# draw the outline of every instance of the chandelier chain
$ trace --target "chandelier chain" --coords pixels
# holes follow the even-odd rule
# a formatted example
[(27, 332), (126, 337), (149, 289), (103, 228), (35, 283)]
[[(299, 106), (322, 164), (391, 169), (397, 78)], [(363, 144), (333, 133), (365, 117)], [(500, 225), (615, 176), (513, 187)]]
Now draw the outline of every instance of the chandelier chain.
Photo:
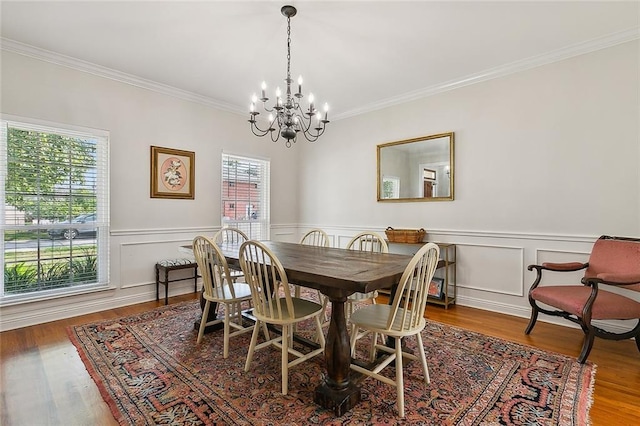
[(287, 76), (288, 82), (290, 79), (290, 67), (291, 49), (290, 44), (291, 46), (290, 29), (290, 22), (291, 18), (287, 16)]

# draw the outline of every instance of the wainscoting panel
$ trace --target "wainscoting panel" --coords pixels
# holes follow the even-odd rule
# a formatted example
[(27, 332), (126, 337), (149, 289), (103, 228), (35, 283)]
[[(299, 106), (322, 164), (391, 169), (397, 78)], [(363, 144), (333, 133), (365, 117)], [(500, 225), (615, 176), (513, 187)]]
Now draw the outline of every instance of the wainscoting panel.
[[(428, 240), (457, 244), (457, 262), (458, 304), (520, 316), (528, 316), (529, 308), (526, 293), (536, 274), (525, 270), (528, 264), (549, 261), (585, 261), (597, 236), (580, 236), (493, 232), (469, 230), (443, 230), (429, 229)], [(219, 226), (190, 228), (112, 230), (110, 236), (111, 261), (110, 270), (110, 290), (91, 294), (65, 296), (61, 299), (35, 301), (12, 306), (0, 306), (0, 315), (3, 319), (0, 329), (10, 329), (155, 299), (155, 278), (154, 265), (159, 259), (187, 256), (179, 251), (179, 247), (190, 243), (195, 235), (214, 235)], [(329, 236), (333, 247), (345, 247), (352, 236), (360, 232), (370, 230), (384, 235), (384, 227), (365, 224), (358, 226), (333, 226), (325, 224), (288, 224), (272, 224), (271, 231), (272, 240), (298, 242), (304, 233), (313, 228), (322, 228)], [(170, 296), (194, 291), (191, 283), (184, 281), (171, 288)], [(398, 223), (397, 228), (412, 228)], [(560, 277), (570, 282), (572, 278)]]
[(484, 291), (514, 296), (524, 296), (523, 273), (524, 251), (523, 247), (457, 243), (457, 277), (458, 287)]
[[(190, 245), (193, 239), (170, 239), (172, 240), (152, 241), (145, 241), (127, 242), (120, 244), (120, 288), (127, 288), (147, 285), (151, 283), (155, 284), (155, 270), (154, 266), (157, 261), (169, 258), (191, 257), (188, 253), (181, 252), (179, 248), (183, 245)], [(176, 279), (182, 272), (184, 276), (188, 276), (192, 271), (175, 271)]]

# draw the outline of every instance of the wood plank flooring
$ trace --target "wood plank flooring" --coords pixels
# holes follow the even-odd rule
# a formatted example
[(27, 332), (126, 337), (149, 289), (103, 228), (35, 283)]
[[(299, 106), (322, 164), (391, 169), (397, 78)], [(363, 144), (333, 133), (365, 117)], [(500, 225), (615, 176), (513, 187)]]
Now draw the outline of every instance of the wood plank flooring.
[[(0, 424), (5, 426), (74, 425), (112, 425), (116, 423), (93, 381), (87, 372), (76, 350), (67, 337), (66, 327), (134, 314), (160, 306), (163, 302), (149, 302), (131, 306), (0, 333)], [(591, 418), (594, 426), (625, 425), (640, 425), (640, 355), (633, 341), (607, 341), (597, 338), (589, 360), (598, 365)], [(508, 340), (577, 357), (581, 347), (582, 335), (581, 330), (538, 322), (530, 337), (524, 335), (526, 319), (453, 305), (447, 310), (439, 306), (428, 305), (427, 317), (433, 320), (476, 331)], [(170, 303), (195, 299), (194, 294), (171, 298)]]

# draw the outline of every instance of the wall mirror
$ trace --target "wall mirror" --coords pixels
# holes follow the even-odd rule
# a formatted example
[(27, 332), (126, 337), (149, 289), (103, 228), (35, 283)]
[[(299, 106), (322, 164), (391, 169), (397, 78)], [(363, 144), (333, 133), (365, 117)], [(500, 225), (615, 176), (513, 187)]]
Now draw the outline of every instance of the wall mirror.
[(377, 200), (385, 202), (422, 201), (450, 201), (454, 199), (454, 133), (450, 132), (387, 143), (377, 146)]

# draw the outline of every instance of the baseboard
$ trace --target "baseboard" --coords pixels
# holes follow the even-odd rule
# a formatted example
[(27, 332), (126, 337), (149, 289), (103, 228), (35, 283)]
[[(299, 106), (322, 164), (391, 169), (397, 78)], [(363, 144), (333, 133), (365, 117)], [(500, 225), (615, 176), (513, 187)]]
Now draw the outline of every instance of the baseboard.
[[(3, 313), (0, 325), (0, 332), (75, 317), (132, 305), (153, 301), (156, 299), (155, 290), (155, 283), (149, 285), (147, 291), (133, 295), (120, 296), (107, 299), (100, 299), (88, 301), (81, 303), (72, 303), (62, 306), (33, 308), (12, 316)], [(191, 293), (193, 292), (193, 283), (181, 283), (182, 285), (171, 285), (169, 297)], [(160, 300), (163, 299), (164, 293), (162, 290)]]

